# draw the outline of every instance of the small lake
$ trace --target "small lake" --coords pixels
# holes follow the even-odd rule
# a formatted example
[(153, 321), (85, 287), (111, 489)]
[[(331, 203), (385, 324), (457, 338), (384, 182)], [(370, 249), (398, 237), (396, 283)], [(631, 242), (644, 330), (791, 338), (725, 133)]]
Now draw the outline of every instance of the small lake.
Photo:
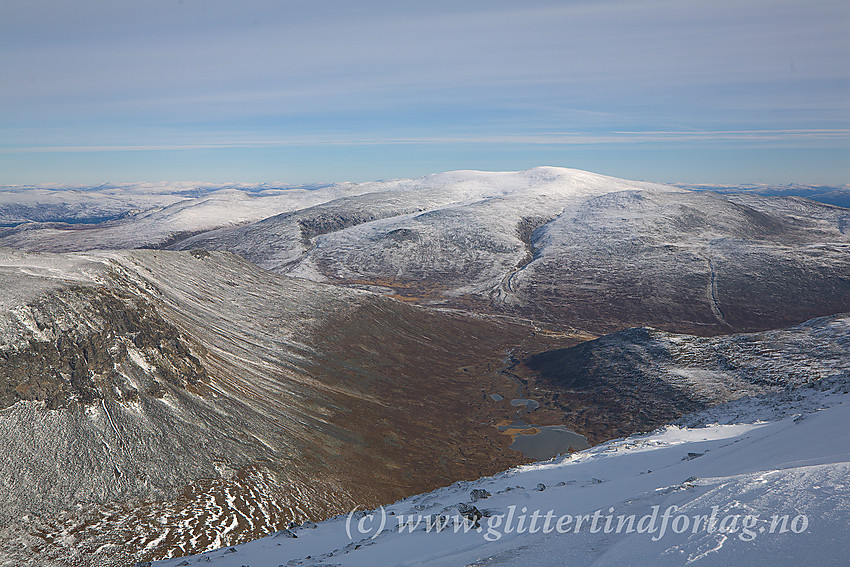
[(514, 436), (514, 441), (509, 447), (513, 450), (520, 451), (527, 457), (537, 460), (545, 460), (555, 456), (568, 453), (572, 450), (582, 450), (590, 447), (587, 438), (561, 425), (539, 427), (527, 426), (521, 429), (536, 430), (536, 433), (527, 434), (521, 431)]
[(517, 399), (512, 399), (510, 403), (515, 407), (525, 407), (527, 411), (532, 411), (540, 407), (538, 401), (521, 398)]

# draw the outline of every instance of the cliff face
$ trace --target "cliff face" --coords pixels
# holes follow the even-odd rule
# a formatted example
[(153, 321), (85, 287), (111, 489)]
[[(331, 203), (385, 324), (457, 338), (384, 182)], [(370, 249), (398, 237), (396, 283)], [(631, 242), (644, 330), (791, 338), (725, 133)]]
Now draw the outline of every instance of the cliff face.
[[(43, 401), (46, 409), (58, 409), (81, 404), (91, 404), (103, 399), (103, 392), (111, 390), (118, 399), (132, 401), (138, 399), (140, 393), (161, 397), (165, 392), (165, 385), (182, 388), (208, 379), (205, 368), (191, 352), (175, 327), (161, 318), (151, 304), (128, 292), (113, 288), (75, 286), (54, 292), (31, 303), (17, 312), (20, 327), (15, 331), (19, 339), (26, 337), (26, 344), (0, 352), (0, 389), (0, 409), (9, 407), (19, 400)], [(130, 369), (142, 361), (149, 365), (143, 372), (135, 372), (137, 380), (132, 383), (115, 368)], [(138, 382), (142, 377), (150, 380)]]
[(18, 564), (65, 564), (78, 554), (83, 561), (94, 543), (109, 541), (94, 526), (119, 522), (132, 523), (131, 518), (111, 518), (104, 511), (110, 506), (177, 497), (193, 480), (216, 473), (212, 461), (203, 452), (203, 440), (196, 425), (177, 423), (169, 408), (180, 400), (190, 403), (209, 387), (210, 377), (198, 356), (203, 356), (202, 346), (192, 343), (159, 314), (152, 301), (138, 288), (122, 288), (107, 282), (111, 269), (100, 259), (14, 255), (4, 257), (3, 279), (14, 278), (20, 295), (3, 297), (0, 329), (0, 425), (4, 460), (0, 467), (0, 481), (5, 488), (0, 503), (5, 531), (2, 551)]

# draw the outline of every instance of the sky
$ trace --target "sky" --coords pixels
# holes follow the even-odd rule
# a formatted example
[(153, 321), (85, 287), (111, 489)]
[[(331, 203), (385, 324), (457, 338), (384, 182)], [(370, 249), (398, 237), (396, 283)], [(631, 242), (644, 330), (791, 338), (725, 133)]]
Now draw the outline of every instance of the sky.
[(178, 181), (305, 183), (389, 179), (457, 169), (518, 170), (541, 165), (572, 167), (620, 177), (664, 182), (845, 184), (850, 180), (850, 4), (845, 0), (511, 0), (135, 0), (3, 0), (0, 4), (0, 184)]

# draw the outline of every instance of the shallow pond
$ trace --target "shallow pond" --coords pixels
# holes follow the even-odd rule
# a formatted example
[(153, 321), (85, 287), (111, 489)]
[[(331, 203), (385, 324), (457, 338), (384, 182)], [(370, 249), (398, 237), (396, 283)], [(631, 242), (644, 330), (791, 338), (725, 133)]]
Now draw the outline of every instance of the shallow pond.
[(511, 449), (522, 452), (524, 456), (538, 460), (545, 460), (558, 455), (568, 453), (572, 450), (582, 450), (590, 447), (587, 438), (561, 425), (536, 427), (530, 426), (521, 429), (533, 430), (537, 432), (527, 434), (523, 431), (518, 432), (514, 437), (514, 442), (510, 445)]

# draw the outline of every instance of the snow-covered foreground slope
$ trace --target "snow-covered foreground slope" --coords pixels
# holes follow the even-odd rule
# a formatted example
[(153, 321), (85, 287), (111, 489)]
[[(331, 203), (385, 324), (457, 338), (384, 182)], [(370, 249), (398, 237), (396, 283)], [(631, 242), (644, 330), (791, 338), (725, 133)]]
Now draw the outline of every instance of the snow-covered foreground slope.
[[(340, 516), (317, 525), (305, 524), (241, 546), (211, 551), (198, 556), (154, 563), (163, 567), (200, 564), (221, 567), (297, 565), (380, 566), (403, 565), (453, 566), (670, 565), (845, 565), (850, 514), (850, 456), (848, 375), (823, 380), (812, 387), (728, 403), (688, 417), (652, 433), (612, 441), (569, 456), (515, 469), (473, 482), (464, 482), (373, 510)], [(479, 521), (477, 528), (464, 517)]]

